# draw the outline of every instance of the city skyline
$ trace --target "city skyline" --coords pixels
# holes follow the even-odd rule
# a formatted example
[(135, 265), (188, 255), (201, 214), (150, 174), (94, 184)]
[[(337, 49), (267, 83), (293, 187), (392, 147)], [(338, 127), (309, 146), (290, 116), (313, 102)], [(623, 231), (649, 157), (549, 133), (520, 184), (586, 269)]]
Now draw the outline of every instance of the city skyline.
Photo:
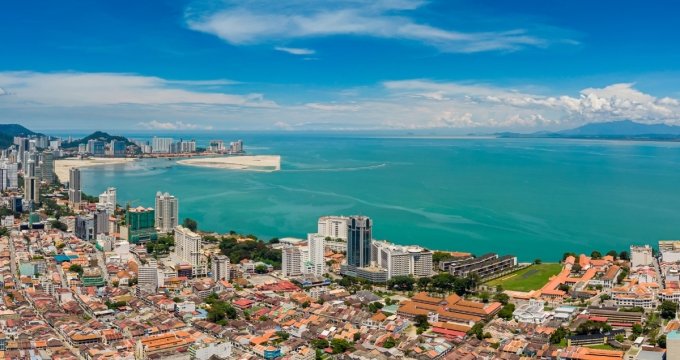
[(218, 130), (326, 131), (385, 130), (436, 130), (459, 133), (505, 130), (531, 131), (568, 128), (591, 122), (629, 119), (641, 122), (678, 124), (680, 114), (677, 61), (678, 53), (671, 45), (678, 36), (668, 4), (631, 3), (621, 7), (612, 2), (545, 4), (534, 1), (511, 3), (387, 0), (375, 2), (349, 1), (325, 3), (255, 1), (250, 3), (197, 1), (100, 4), (41, 4), (39, 12), (31, 2), (14, 3), (0, 16), (5, 34), (13, 34), (2, 43), (8, 55), (0, 60), (0, 122), (23, 124), (36, 130), (67, 128), (115, 130), (129, 129), (177, 131)]

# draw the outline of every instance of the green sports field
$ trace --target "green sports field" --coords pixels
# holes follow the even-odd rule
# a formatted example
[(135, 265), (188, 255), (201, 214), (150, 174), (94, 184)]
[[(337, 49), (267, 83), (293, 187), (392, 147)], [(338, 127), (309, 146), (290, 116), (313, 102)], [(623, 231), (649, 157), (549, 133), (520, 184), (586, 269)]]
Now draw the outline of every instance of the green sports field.
[(526, 268), (491, 281), (485, 284), (492, 286), (496, 286), (501, 285), (504, 290), (523, 291), (528, 291), (540, 289), (545, 284), (546, 284), (550, 277), (559, 273), (562, 269), (562, 265), (557, 263), (544, 263), (537, 265), (532, 265)]

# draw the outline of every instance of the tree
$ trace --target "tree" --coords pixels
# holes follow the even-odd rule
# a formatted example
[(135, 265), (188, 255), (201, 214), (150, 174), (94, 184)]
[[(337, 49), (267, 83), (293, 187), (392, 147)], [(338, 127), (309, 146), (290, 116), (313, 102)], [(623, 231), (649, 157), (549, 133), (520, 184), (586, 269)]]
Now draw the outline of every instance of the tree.
[(609, 251), (608, 251), (606, 255), (611, 256), (616, 260), (618, 257), (618, 252), (617, 254), (616, 250), (611, 250)]
[(75, 272), (78, 273), (79, 276), (82, 276), (84, 270), (83, 269), (81, 265), (77, 264), (74, 264), (69, 267), (69, 271)]
[(497, 293), (494, 297), (495, 300), (503, 304), (504, 305), (508, 304), (509, 300), (510, 299), (508, 295), (504, 293)]
[(660, 314), (662, 318), (667, 319), (669, 320), (674, 318), (676, 313), (678, 309), (678, 304), (674, 302), (670, 301), (664, 301), (660, 304), (659, 308)]
[(467, 333), (468, 336), (476, 336), (478, 340), (480, 340), (484, 339), (484, 335), (485, 335), (483, 331), (484, 325), (482, 322), (479, 322), (474, 325), (473, 326)]
[(637, 337), (641, 335), (643, 331), (643, 327), (639, 323), (635, 323), (632, 327), (632, 332), (635, 337)]
[(388, 348), (392, 348), (396, 346), (396, 342), (394, 338), (390, 336), (383, 344), (383, 348), (390, 349)]
[(555, 344), (559, 344), (567, 335), (568, 337), (568, 330), (567, 330), (562, 327), (558, 327), (552, 335), (551, 333), (550, 339), (550, 343)]
[(192, 231), (196, 231), (198, 225), (196, 221), (190, 218), (185, 218), (183, 221), (182, 225)]
[(660, 348), (664, 348), (665, 349), (667, 345), (666, 336), (667, 335), (661, 335), (657, 340), (657, 344)]
[(501, 310), (498, 314), (499, 317), (507, 321), (511, 320), (513, 318), (513, 314), (515, 309), (515, 305), (511, 303), (507, 303)]
[(323, 339), (315, 339), (311, 341), (312, 346), (313, 346), (318, 349), (324, 349), (329, 347), (329, 343), (327, 340)]
[(627, 261), (630, 260), (629, 253), (626, 251), (621, 251), (619, 254), (619, 259)]
[(535, 258), (533, 263), (537, 265), (540, 265), (542, 262), (543, 261), (539, 258)]
[(607, 294), (604, 294), (600, 295), (600, 300), (603, 301), (610, 300), (611, 298), (611, 296)]
[(57, 229), (61, 231), (66, 231), (68, 230), (68, 226), (64, 223), (58, 220), (53, 220), (51, 223), (52, 228)]
[(488, 303), (489, 301), (490, 296), (489, 293), (485, 292), (482, 292), (479, 296), (480, 300), (484, 303)]
[(602, 256), (600, 252), (598, 251), (592, 251), (591, 254), (591, 258), (594, 259), (600, 259)]
[(287, 341), (290, 336), (290, 334), (285, 331), (278, 331), (275, 333), (278, 338), (282, 341)]
[(579, 273), (582, 269), (581, 265), (577, 263), (572, 266), (571, 271), (573, 273)]
[(563, 255), (562, 259), (563, 263), (569, 256), (571, 256), (575, 258), (578, 256), (575, 253), (571, 252), (565, 252)]
[(403, 291), (412, 291), (415, 283), (416, 282), (414, 278), (409, 276), (394, 276), (388, 281), (387, 286), (388, 288)]
[(352, 348), (352, 343), (346, 340), (342, 339), (335, 338), (331, 340), (330, 345), (333, 351), (333, 354), (340, 354), (345, 352), (351, 348)]
[(255, 272), (258, 274), (262, 274), (267, 273), (267, 266), (260, 264), (255, 267)]
[(453, 259), (453, 257), (450, 253), (446, 252), (439, 251), (435, 251), (432, 256), (432, 260), (434, 264), (439, 264), (440, 262), (448, 260)]
[(417, 280), (417, 284), (418, 288), (422, 290), (426, 290), (431, 282), (431, 278), (427, 277), (422, 277)]
[(566, 292), (568, 292), (570, 288), (569, 289), (569, 285), (565, 284), (560, 284), (558, 287), (559, 290)]

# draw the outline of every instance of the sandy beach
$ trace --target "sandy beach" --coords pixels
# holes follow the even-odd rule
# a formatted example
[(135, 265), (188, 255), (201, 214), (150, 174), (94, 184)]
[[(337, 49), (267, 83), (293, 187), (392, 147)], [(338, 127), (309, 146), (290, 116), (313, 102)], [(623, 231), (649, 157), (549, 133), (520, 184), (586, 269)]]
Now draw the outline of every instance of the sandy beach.
[(281, 157), (278, 155), (253, 155), (251, 156), (238, 156), (218, 157), (196, 158), (180, 160), (176, 163), (183, 165), (205, 167), (225, 169), (238, 170), (263, 171), (276, 171), (280, 170)]
[(137, 160), (133, 158), (91, 158), (87, 159), (69, 158), (61, 159), (55, 160), (55, 172), (60, 181), (64, 182), (69, 180), (69, 173), (70, 169), (76, 167), (80, 168), (84, 167), (123, 164)]

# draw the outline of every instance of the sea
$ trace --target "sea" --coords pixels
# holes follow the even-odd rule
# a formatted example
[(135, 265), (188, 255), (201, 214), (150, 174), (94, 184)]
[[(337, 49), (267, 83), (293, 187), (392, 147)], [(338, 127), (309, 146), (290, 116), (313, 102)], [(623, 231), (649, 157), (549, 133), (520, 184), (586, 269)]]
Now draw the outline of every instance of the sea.
[[(259, 172), (203, 168), (179, 165), (175, 160), (158, 159), (137, 161), (131, 164), (82, 168), (83, 191), (93, 196), (112, 186), (118, 189), (118, 202), (122, 205), (153, 207), (156, 191), (168, 192), (178, 197), (180, 218), (195, 218), (201, 230), (253, 234), (262, 239), (289, 237), (305, 238), (307, 233), (316, 232), (318, 216), (365, 214), (373, 219), (373, 237), (401, 244), (417, 244), (431, 249), (469, 252), (480, 255), (491, 252), (516, 255), (520, 261), (558, 261), (564, 252), (621, 251), (634, 244), (655, 244), (661, 239), (680, 239), (680, 144), (668, 142), (611, 141), (552, 139), (518, 139), (287, 133), (202, 133), (173, 136), (196, 139), (200, 147), (211, 139), (244, 140), (247, 153), (282, 155), (282, 170), (275, 172)], [(132, 138), (148, 138), (149, 134), (126, 134)]]

